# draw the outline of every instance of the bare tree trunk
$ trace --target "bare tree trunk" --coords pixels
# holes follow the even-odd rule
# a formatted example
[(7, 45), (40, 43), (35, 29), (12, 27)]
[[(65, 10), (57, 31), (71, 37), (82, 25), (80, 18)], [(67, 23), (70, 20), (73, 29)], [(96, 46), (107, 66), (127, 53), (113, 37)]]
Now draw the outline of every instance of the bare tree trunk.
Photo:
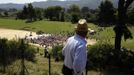
[[(130, 3), (131, 5), (134, 0), (119, 0), (118, 5), (118, 22), (114, 29), (115, 33), (115, 49), (120, 50), (121, 48), (121, 43), (122, 37), (124, 33), (124, 29), (127, 29), (126, 24), (125, 26), (126, 21), (125, 23), (126, 19), (127, 15), (126, 15), (128, 7), (130, 6)], [(129, 30), (127, 31), (131, 33)], [(129, 37), (131, 37), (130, 35)]]
[(125, 28), (125, 23), (126, 13), (126, 9), (124, 5), (125, 5), (125, 0), (119, 0), (118, 5), (118, 21), (117, 26), (116, 24), (114, 31), (115, 29), (115, 49), (120, 50), (121, 48), (121, 42), (123, 34), (123, 28)]
[(116, 34), (115, 35), (115, 49), (120, 50), (121, 46), (121, 39), (122, 37), (121, 30), (115, 31)]

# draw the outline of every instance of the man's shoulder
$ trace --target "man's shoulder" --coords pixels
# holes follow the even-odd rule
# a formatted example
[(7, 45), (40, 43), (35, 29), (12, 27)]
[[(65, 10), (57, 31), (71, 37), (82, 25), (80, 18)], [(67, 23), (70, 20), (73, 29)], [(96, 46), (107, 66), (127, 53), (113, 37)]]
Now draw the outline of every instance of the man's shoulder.
[(67, 39), (70, 40), (74, 39), (74, 36), (72, 36)]
[(79, 42), (77, 38), (74, 36), (72, 36), (68, 38), (67, 42), (70, 44), (75, 44)]

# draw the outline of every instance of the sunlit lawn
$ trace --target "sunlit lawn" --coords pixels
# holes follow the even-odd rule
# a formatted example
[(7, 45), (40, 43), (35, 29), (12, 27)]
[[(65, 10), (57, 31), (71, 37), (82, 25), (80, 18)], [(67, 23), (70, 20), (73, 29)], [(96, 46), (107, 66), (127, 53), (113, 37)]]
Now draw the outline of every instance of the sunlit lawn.
[[(7, 19), (0, 19), (0, 28), (4, 28), (15, 29), (20, 29), (27, 30), (36, 31), (34, 32), (40, 31), (40, 30), (45, 32), (46, 33), (53, 33), (68, 32), (74, 32), (74, 25), (76, 25), (69, 22), (62, 22), (52, 21), (48, 21), (44, 20), (30, 23), (26, 23), (26, 21), (24, 20)], [(113, 27), (98, 27), (98, 26), (91, 23), (88, 24), (89, 28), (90, 28), (96, 31), (97, 32), (93, 37), (93, 39), (99, 39), (101, 41), (106, 40), (104, 41), (108, 40), (106, 41), (113, 43), (114, 45), (114, 40), (115, 34), (113, 30)], [(127, 48), (134, 49), (134, 39), (125, 41), (124, 40), (122, 37), (122, 46)], [(129, 28), (131, 27), (128, 28), (131, 30), (133, 36), (134, 38), (134, 27)], [(101, 28), (104, 30), (99, 32), (98, 29)], [(89, 37), (91, 37), (90, 34)]]

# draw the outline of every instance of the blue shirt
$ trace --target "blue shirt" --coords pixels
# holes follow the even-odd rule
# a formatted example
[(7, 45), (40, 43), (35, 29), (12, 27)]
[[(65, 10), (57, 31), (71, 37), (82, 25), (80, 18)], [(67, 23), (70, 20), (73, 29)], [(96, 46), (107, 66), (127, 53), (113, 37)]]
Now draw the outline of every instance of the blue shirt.
[(71, 69), (73, 69), (74, 73), (74, 75), (82, 75), (83, 70), (85, 69), (87, 58), (86, 47), (86, 43), (87, 43), (85, 39), (85, 38), (82, 37), (76, 34), (76, 35), (73, 36), (68, 39), (62, 51), (62, 55), (63, 54), (65, 58), (64, 61), (64, 65)]

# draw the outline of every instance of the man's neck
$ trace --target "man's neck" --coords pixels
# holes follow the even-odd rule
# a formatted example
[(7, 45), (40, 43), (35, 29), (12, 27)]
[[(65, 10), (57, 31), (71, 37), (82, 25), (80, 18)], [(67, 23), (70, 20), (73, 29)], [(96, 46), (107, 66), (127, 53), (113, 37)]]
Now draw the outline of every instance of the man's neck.
[(85, 37), (79, 34), (75, 34), (84, 39), (85, 39)]

